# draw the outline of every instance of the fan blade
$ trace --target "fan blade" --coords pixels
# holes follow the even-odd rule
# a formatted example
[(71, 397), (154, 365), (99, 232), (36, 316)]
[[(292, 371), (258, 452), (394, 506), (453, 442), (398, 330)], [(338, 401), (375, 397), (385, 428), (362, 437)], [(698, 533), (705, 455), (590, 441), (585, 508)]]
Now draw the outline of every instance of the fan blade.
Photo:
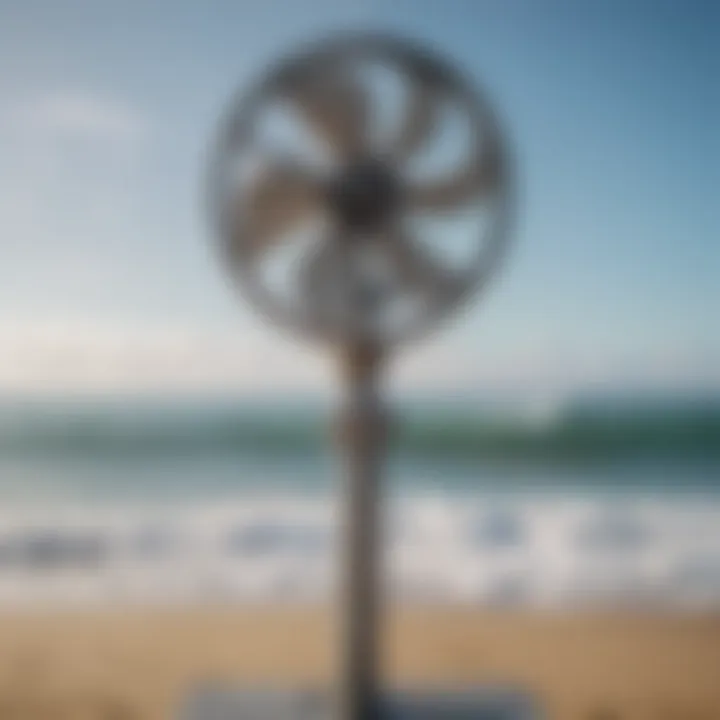
[(288, 97), (296, 103), (302, 117), (308, 124), (329, 146), (340, 160), (364, 151), (366, 143), (366, 129), (369, 111), (369, 102), (367, 92), (357, 77), (346, 68), (339, 68), (317, 75), (290, 89)]
[(347, 283), (343, 282), (347, 259), (342, 244), (342, 239), (336, 236), (336, 230), (331, 230), (321, 241), (312, 254), (305, 258), (302, 262), (299, 270), (298, 285), (302, 299), (313, 314), (326, 318), (337, 312), (347, 298)]
[(268, 167), (252, 184), (239, 211), (239, 233), (235, 234), (234, 240), (237, 245), (235, 249), (239, 255), (249, 259), (254, 259), (281, 241), (288, 232), (320, 210), (320, 188), (314, 177), (297, 166), (289, 163), (277, 163)]
[(396, 136), (392, 140), (389, 146), (389, 153), (399, 163), (407, 160), (429, 142), (438, 124), (438, 94), (426, 83), (416, 81), (413, 85), (412, 94), (408, 103), (408, 107)]
[(476, 200), (497, 188), (501, 180), (502, 168), (502, 159), (500, 146), (497, 141), (491, 141), (484, 149), (480, 156), (463, 171), (451, 178), (432, 182), (413, 184), (408, 190), (406, 196), (407, 205), (410, 210), (437, 212), (452, 210), (471, 201)]
[(357, 248), (333, 230), (324, 239), (314, 254), (308, 257), (300, 269), (299, 285), (304, 304), (312, 322), (318, 326), (325, 326), (335, 332), (343, 334), (349, 337), (361, 332), (371, 320), (375, 308), (367, 294)]
[(327, 289), (327, 284), (331, 275), (332, 267), (335, 257), (335, 249), (330, 237), (325, 237), (320, 244), (310, 256), (303, 259), (299, 271), (298, 286), (303, 297), (317, 306), (320, 297)]
[(405, 232), (396, 231), (393, 235), (385, 238), (387, 251), (399, 280), (410, 292), (421, 292), (429, 295), (445, 297), (461, 289), (462, 285), (462, 278), (446, 267), (437, 259), (424, 249), (421, 245)]

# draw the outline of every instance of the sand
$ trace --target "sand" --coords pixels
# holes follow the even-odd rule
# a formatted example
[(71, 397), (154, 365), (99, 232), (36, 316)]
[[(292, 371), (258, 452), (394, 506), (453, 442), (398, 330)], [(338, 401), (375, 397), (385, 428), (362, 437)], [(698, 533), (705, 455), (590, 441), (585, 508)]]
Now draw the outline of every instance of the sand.
[[(332, 658), (331, 627), (327, 614), (318, 609), (242, 609), (97, 611), (44, 613), (5, 613), (0, 616), (0, 718), (102, 718), (119, 720), (171, 717), (189, 687), (213, 678), (247, 683), (320, 682), (328, 676)], [(617, 614), (586, 614), (564, 615), (503, 613), (452, 609), (418, 609), (399, 612), (387, 621), (386, 674), (395, 681), (422, 685), (514, 681), (536, 692), (551, 718), (674, 720), (720, 720), (720, 616)]]

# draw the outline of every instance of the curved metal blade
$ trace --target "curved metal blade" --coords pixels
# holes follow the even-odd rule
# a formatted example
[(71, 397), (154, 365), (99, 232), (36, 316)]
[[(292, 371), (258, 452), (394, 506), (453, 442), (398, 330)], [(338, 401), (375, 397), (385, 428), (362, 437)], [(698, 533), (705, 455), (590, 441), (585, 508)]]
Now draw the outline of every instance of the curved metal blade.
[(320, 211), (320, 203), (321, 195), (319, 185), (314, 177), (297, 165), (285, 162), (272, 165), (266, 169), (255, 179), (244, 198), (242, 206), (239, 210), (240, 216), (238, 226), (240, 231), (235, 236), (233, 241), (239, 246), (234, 249), (238, 256), (248, 259), (255, 259), (281, 241), (293, 228)]
[(312, 322), (320, 326), (330, 324), (337, 326), (348, 312), (350, 293), (346, 275), (347, 267), (347, 255), (341, 239), (334, 228), (329, 230), (310, 255), (302, 260), (298, 273), (298, 288), (302, 302), (309, 314)]
[(500, 146), (498, 140), (489, 141), (480, 156), (466, 168), (455, 176), (442, 180), (411, 185), (406, 194), (407, 207), (412, 210), (420, 211), (439, 212), (455, 209), (471, 201), (480, 199), (484, 195), (497, 188), (501, 180), (502, 162)]
[(371, 332), (380, 309), (381, 298), (363, 266), (365, 248), (359, 246), (333, 230), (328, 234), (314, 253), (306, 259), (301, 268), (299, 282), (300, 291), (312, 323), (329, 330), (338, 337), (357, 338)]
[(333, 289), (334, 283), (333, 273), (338, 257), (336, 246), (331, 235), (327, 235), (311, 255), (303, 259), (299, 268), (298, 287), (303, 299), (314, 307), (321, 307), (328, 299), (329, 291)]
[(399, 280), (405, 286), (406, 290), (415, 293), (420, 293), (436, 297), (445, 297), (461, 290), (464, 284), (462, 277), (453, 272), (427, 251), (405, 231), (396, 230), (393, 234), (386, 238), (386, 246), (388, 255)]
[(415, 81), (412, 87), (412, 93), (407, 104), (407, 108), (399, 129), (396, 135), (389, 144), (388, 153), (399, 163), (407, 160), (429, 143), (432, 136), (438, 125), (438, 112), (439, 98), (436, 91), (426, 83)]
[(367, 125), (369, 118), (369, 103), (368, 94), (356, 74), (346, 67), (329, 69), (325, 72), (317, 74), (289, 89), (288, 96), (297, 106), (302, 117), (308, 124), (332, 150), (340, 160), (361, 152), (365, 149), (367, 136)]

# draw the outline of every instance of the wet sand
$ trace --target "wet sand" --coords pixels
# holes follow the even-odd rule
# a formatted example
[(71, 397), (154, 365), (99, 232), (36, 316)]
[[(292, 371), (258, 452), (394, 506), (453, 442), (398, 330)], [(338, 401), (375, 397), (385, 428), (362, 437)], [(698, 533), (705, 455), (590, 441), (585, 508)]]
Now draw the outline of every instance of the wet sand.
[[(0, 718), (171, 718), (188, 688), (209, 679), (243, 683), (318, 683), (328, 677), (332, 661), (331, 624), (326, 613), (319, 610), (245, 609), (163, 610), (4, 613), (0, 615)], [(386, 675), (396, 682), (423, 686), (514, 681), (536, 693), (551, 718), (595, 720), (720, 720), (720, 615), (579, 614), (569, 615), (497, 613), (450, 608), (401, 611), (387, 620)]]

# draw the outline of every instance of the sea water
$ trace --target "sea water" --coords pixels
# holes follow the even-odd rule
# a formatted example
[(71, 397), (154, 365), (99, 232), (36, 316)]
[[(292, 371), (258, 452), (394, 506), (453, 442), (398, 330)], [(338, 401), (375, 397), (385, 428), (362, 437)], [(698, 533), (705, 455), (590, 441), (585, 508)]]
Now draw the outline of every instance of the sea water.
[[(231, 401), (112, 400), (78, 402), (6, 400), (0, 410), (0, 605), (25, 607), (99, 604), (298, 603), (327, 601), (334, 589), (339, 559), (338, 527), (342, 521), (342, 462), (331, 450), (328, 413), (314, 405)], [(384, 574), (388, 596), (397, 602), (556, 608), (579, 607), (720, 608), (720, 404), (711, 402), (661, 403), (595, 403), (566, 404), (544, 413), (482, 404), (406, 405), (394, 436), (383, 485), (382, 537)]]

